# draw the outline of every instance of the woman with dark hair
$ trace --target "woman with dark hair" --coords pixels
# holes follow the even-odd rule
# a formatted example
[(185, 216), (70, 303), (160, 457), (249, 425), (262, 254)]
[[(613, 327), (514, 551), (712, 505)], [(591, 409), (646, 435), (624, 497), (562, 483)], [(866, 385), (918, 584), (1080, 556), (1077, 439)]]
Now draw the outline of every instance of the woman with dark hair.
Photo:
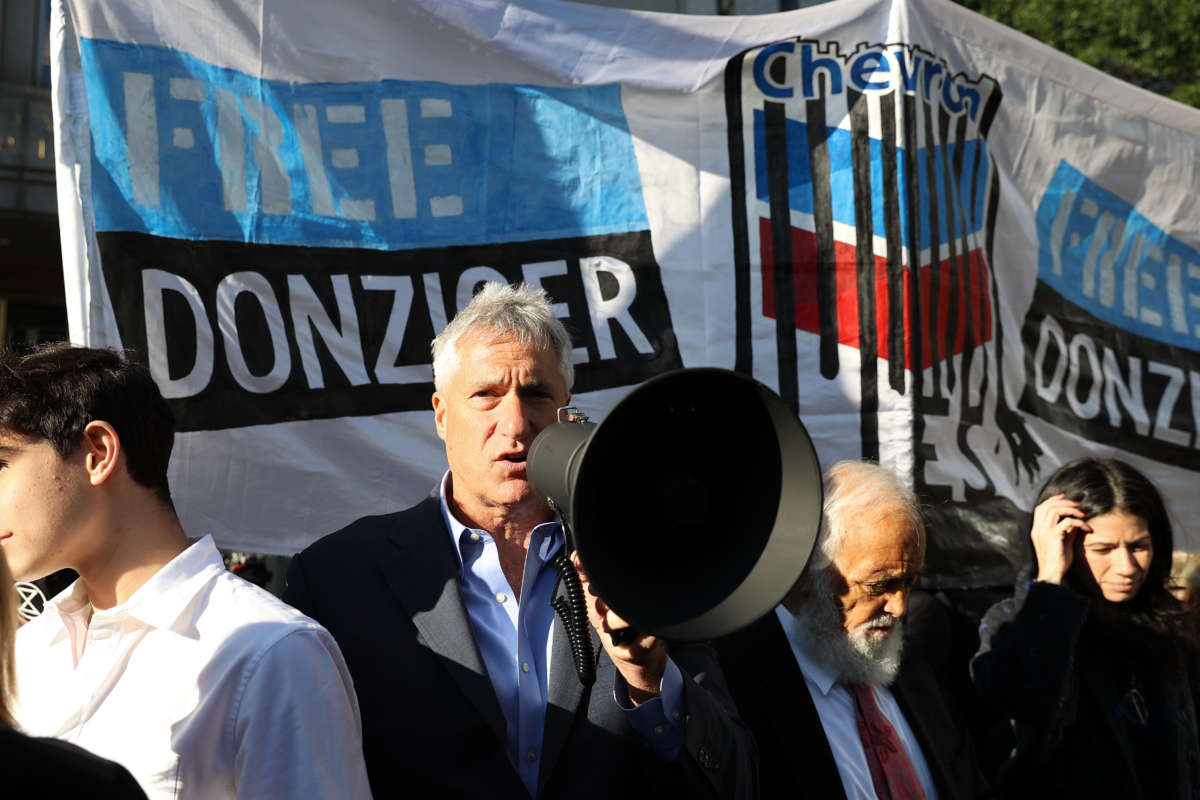
[(1117, 460), (1082, 459), (1063, 466), (1048, 480), (1036, 499), (1031, 534), (1035, 562), (1020, 575), (1014, 596), (991, 607), (980, 626), (981, 646), (971, 665), (978, 692), (1011, 719), (1018, 743), (996, 780), (1004, 795), (1026, 797), (1057, 796), (1099, 798), (1191, 798), (1200, 788), (1199, 744), (1196, 720), (1196, 640), (1184, 610), (1167, 588), (1173, 548), (1171, 527), (1161, 495), (1148, 479), (1128, 464)]
[(86, 798), (100, 800), (145, 800), (145, 795), (131, 774), (123, 767), (69, 743), (52, 739), (28, 737), (16, 730), (11, 710), (15, 687), (15, 670), (12, 653), (14, 635), (17, 627), (16, 596), (13, 579), (4, 554), (0, 552), (0, 777), (0, 796), (18, 798)]

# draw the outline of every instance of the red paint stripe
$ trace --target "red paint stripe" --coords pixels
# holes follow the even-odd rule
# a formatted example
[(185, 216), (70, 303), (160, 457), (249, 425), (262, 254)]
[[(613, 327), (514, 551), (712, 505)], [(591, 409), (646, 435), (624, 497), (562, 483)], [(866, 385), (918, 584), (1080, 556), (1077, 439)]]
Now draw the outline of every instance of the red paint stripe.
[[(817, 304), (817, 239), (812, 232), (792, 228), (794, 295), (797, 329), (816, 334), (820, 332)], [(834, 253), (836, 276), (839, 343), (853, 347), (859, 345), (859, 326), (856, 281), (857, 267), (856, 247), (835, 241)], [(939, 296), (933, 325), (930, 321), (930, 290), (932, 267), (924, 264), (920, 269), (921, 310), (924, 318), (922, 351), (925, 368), (933, 364), (931, 341), (944, 342), (947, 329), (951, 269), (962, 269), (961, 256), (952, 263), (948, 258), (938, 263)], [(966, 269), (971, 275), (970, 307), (974, 338), (977, 345), (992, 338), (992, 319), (990, 274), (979, 249), (968, 252)], [(887, 266), (885, 257), (875, 256), (877, 348), (881, 358), (887, 358), (889, 325)], [(773, 272), (774, 268), (770, 220), (760, 218), (759, 238), (761, 243), (763, 315), (774, 320)], [(966, 338), (968, 299), (964, 279), (961, 273), (957, 282), (959, 311), (953, 342), (953, 354), (962, 353)], [(911, 370), (909, 308), (910, 293), (913, 289), (910, 270), (904, 270), (904, 350), (907, 368)]]

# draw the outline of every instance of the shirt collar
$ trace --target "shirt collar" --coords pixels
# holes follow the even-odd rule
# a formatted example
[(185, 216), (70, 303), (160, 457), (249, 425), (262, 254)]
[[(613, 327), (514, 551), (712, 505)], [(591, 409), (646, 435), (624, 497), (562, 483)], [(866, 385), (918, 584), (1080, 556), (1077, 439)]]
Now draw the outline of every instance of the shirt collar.
[[(92, 620), (116, 619), (126, 616), (134, 618), (151, 627), (169, 629), (175, 625), (201, 589), (217, 574), (224, 571), (224, 562), (210, 535), (206, 535), (192, 544), (160, 569), (123, 603), (108, 609), (95, 611)], [(54, 608), (66, 626), (87, 620), (90, 603), (83, 580), (78, 580), (46, 604), (48, 608)]]
[(459, 564), (460, 572), (463, 565), (463, 556), (461, 551), (463, 534), (467, 533), (467, 529), (451, 512), (448, 505), (447, 494), (450, 477), (450, 471), (446, 470), (439, 485), (439, 492), (440, 508), (446, 528), (449, 532), (453, 549)]
[[(469, 535), (474, 532), (487, 539), (492, 539), (491, 534), (481, 529), (470, 528), (455, 517), (448, 506), (447, 493), (452, 474), (447, 470), (442, 479), (439, 488), (440, 508), (461, 570), (464, 564), (464, 549), (468, 547)], [(543, 562), (547, 561), (561, 545), (564, 539), (560, 520), (556, 513), (554, 520), (537, 525), (531, 534), (530, 549)]]
[(73, 637), (75, 633), (85, 629), (91, 613), (91, 608), (85, 585), (82, 580), (77, 580), (47, 602), (43, 610), (43, 615), (56, 613), (63, 626), (54, 639), (56, 643), (69, 634)]
[(774, 609), (800, 668), (805, 677), (811, 684), (816, 686), (823, 695), (828, 695), (830, 691), (837, 681), (837, 677), (820, 665), (818, 661), (810, 656), (804, 645), (815, 645), (819, 643), (803, 641), (796, 636), (794, 630), (794, 616), (781, 604)]

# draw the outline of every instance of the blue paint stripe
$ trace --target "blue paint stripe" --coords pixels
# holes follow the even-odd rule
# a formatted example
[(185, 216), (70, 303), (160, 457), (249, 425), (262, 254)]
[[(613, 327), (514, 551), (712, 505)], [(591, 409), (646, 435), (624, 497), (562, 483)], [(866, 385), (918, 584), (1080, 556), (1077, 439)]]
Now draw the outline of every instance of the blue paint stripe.
[[(920, 244), (921, 249), (930, 247), (929, 205), (931, 196), (925, 159), (933, 155), (939, 202), (938, 214), (940, 243), (960, 236), (964, 228), (969, 232), (978, 232), (983, 229), (986, 197), (988, 164), (985, 143), (978, 138), (960, 144), (949, 144), (948, 159), (941, 158), (941, 147), (930, 150), (922, 147), (917, 150)], [(855, 226), (851, 132), (840, 128), (827, 128), (827, 136), (834, 221)], [(807, 123), (788, 119), (787, 127), (790, 209), (810, 215), (813, 211), (812, 173), (808, 147)], [(871, 139), (872, 228), (875, 236), (886, 237), (886, 224), (884, 219), (882, 141)], [(759, 109), (754, 112), (756, 197), (763, 202), (768, 202), (765, 136), (765, 117)], [(903, 147), (897, 147), (898, 179), (901, 190), (899, 203), (903, 244), (910, 247), (909, 222), (911, 212), (905, 191), (909, 178)], [(952, 164), (961, 145), (966, 169), (956, 192), (951, 192), (945, 163)], [(973, 198), (966, 194), (972, 189), (969, 171), (979, 147), (985, 148), (975, 181)]]
[(1147, 338), (1200, 351), (1200, 252), (1171, 236), (1140, 213), (1131, 203), (1089, 179), (1085, 174), (1064, 160), (1058, 166), (1037, 210), (1039, 278), (1067, 299), (1104, 321)]
[[(94, 163), (93, 196), (97, 229), (144, 232), (177, 238), (396, 249), (572, 237), (648, 229), (635, 153), (617, 85), (569, 89), (499, 84), (464, 86), (431, 82), (386, 81), (337, 84), (301, 84), (264, 80), (209, 64), (189, 54), (167, 48), (84, 39), (82, 59), (89, 103)], [(394, 122), (398, 100), (404, 100), (411, 178), (390, 181), (388, 165), (404, 155), (385, 130), (385, 108)], [(242, 130), (222, 152), (220, 96), (229, 98)], [(260, 100), (279, 133), (277, 146), (267, 147), (251, 112)], [(309, 108), (319, 140), (306, 161), (297, 120), (303, 119)], [(231, 191), (222, 182), (222, 164), (244, 166), (245, 191)], [(146, 103), (126, 109), (126, 75), (131, 72), (135, 86), (147, 86)], [(393, 183), (411, 187), (414, 216), (405, 216), (404, 203), (393, 203)], [(324, 173), (329, 189), (323, 196), (312, 165)], [(156, 203), (138, 186), (157, 185)], [(272, 196), (282, 197), (283, 207), (263, 208)], [(158, 179), (147, 178), (146, 164), (157, 168)], [(153, 125), (143, 112), (153, 108)]]

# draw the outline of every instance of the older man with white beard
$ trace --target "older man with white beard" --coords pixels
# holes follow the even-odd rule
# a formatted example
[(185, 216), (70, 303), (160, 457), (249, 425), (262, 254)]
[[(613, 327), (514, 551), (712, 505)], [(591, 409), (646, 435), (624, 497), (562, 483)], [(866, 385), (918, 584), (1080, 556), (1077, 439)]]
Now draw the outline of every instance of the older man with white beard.
[(777, 609), (753, 625), (716, 643), (731, 694), (760, 747), (760, 797), (881, 800), (987, 797), (991, 794), (979, 773), (965, 727), (948, 706), (931, 673), (914, 654), (904, 654), (903, 619), (911, 589), (924, 563), (925, 530), (912, 493), (890, 470), (867, 462), (840, 462), (826, 472), (824, 517), (814, 551), (794, 586)]

